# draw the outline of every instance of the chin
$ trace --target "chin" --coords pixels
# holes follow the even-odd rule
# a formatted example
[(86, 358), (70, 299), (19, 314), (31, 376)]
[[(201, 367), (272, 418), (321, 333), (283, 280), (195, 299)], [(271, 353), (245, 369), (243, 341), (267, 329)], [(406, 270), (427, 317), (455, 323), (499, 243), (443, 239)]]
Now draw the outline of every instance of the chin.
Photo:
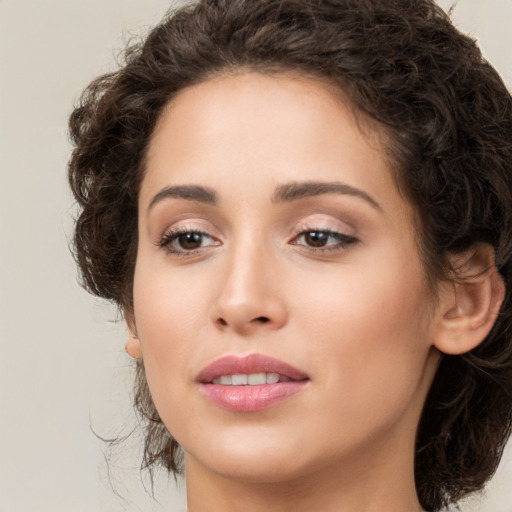
[(202, 443), (195, 442), (189, 452), (187, 443), (183, 446), (185, 453), (185, 467), (193, 461), (226, 478), (246, 482), (268, 484), (293, 480), (304, 476), (309, 470), (308, 458), (305, 450), (297, 449), (297, 446), (303, 446), (304, 442), (294, 442), (290, 435), (283, 437), (269, 432), (263, 425), (252, 429), (242, 428), (238, 430), (232, 429), (224, 435), (212, 434)]

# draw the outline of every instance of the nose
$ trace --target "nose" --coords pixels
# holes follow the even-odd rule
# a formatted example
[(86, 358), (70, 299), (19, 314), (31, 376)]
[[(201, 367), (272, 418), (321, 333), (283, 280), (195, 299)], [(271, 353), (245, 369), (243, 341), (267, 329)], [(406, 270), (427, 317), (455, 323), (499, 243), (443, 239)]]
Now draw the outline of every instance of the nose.
[(280, 284), (278, 276), (278, 270), (270, 257), (253, 252), (249, 254), (240, 252), (225, 262), (225, 270), (219, 278), (221, 282), (218, 294), (212, 308), (212, 320), (218, 329), (225, 330), (231, 330), (241, 335), (246, 335), (263, 330), (276, 330), (284, 326), (287, 321), (288, 314), (284, 298), (284, 291)]

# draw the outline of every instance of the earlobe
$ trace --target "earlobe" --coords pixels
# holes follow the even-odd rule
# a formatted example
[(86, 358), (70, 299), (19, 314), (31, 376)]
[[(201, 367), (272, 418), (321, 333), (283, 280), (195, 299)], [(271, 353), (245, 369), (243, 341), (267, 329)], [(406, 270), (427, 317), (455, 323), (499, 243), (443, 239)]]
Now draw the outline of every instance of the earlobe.
[(494, 263), (494, 253), (491, 247), (487, 245), (480, 245), (464, 258), (464, 264), (456, 266), (456, 278), (445, 289), (440, 300), (440, 324), (435, 336), (434, 344), (439, 351), (448, 354), (457, 355), (470, 351), (476, 347), (486, 338), (493, 326), (498, 315), (505, 293), (504, 283), (498, 273)]
[(130, 335), (125, 345), (126, 352), (135, 359), (142, 359), (142, 352), (141, 348), (140, 341), (136, 335), (130, 334)]
[(134, 319), (133, 314), (126, 314), (125, 318), (130, 335), (125, 345), (125, 349), (128, 355), (135, 359), (142, 359), (142, 351), (140, 341), (138, 337)]

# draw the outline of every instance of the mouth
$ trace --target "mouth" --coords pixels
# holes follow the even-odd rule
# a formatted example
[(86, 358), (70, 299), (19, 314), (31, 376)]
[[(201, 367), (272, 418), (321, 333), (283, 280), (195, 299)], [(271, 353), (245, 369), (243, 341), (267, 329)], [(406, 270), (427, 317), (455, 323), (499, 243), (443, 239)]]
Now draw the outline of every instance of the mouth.
[(223, 375), (212, 379), (212, 384), (218, 384), (230, 386), (250, 386), (270, 384), (275, 384), (279, 382), (289, 382), (293, 380), (281, 374), (270, 372), (268, 373), (264, 372), (258, 373)]
[(207, 399), (215, 405), (224, 409), (237, 412), (255, 412), (272, 407), (301, 391), (310, 379), (306, 373), (280, 360), (259, 354), (253, 354), (246, 356), (226, 356), (214, 361), (203, 369), (196, 379)]

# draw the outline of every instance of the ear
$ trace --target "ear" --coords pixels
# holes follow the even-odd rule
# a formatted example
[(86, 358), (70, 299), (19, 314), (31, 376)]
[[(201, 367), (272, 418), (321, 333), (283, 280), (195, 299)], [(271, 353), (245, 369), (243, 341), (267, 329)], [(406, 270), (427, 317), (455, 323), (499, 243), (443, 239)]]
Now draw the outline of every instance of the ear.
[(134, 320), (131, 315), (126, 317), (127, 325), (130, 333), (127, 341), (125, 345), (125, 349), (128, 354), (135, 359), (142, 359), (142, 351), (140, 341), (138, 337), (136, 328)]
[(128, 339), (125, 345), (125, 349), (128, 354), (135, 359), (142, 359), (142, 352), (139, 339), (135, 335), (131, 334)]
[(434, 344), (438, 350), (447, 354), (458, 355), (469, 351), (476, 347), (486, 338), (494, 324), (504, 298), (505, 290), (504, 284), (495, 267), (494, 251), (489, 244), (479, 244), (469, 251), (451, 258), (453, 273), (452, 280), (441, 285), (439, 304), (439, 323), (434, 338)]

